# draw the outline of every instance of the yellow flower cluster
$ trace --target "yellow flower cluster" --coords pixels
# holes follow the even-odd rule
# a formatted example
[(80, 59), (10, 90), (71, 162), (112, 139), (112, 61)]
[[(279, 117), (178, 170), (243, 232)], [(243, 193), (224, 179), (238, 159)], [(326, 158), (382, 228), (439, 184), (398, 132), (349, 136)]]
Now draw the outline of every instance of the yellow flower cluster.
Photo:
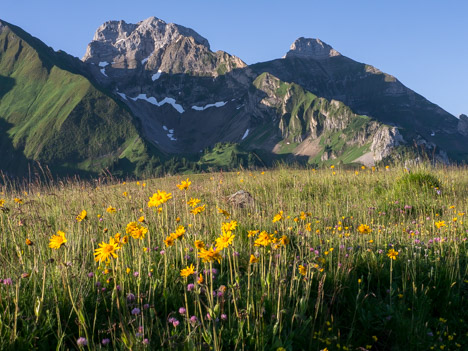
[(128, 222), (126, 229), (126, 233), (131, 235), (133, 238), (138, 239), (144, 239), (145, 236), (148, 231), (148, 229), (147, 228), (142, 226), (141, 223), (135, 222), (130, 222), (129, 224)]
[(181, 190), (187, 190), (191, 184), (191, 180), (190, 182), (188, 177), (186, 181), (181, 181), (181, 183), (176, 185), (178, 186), (177, 187)]
[(166, 202), (170, 199), (172, 198), (172, 194), (164, 191), (157, 190), (157, 193), (154, 193), (153, 196), (150, 197), (148, 203), (148, 207), (158, 207)]

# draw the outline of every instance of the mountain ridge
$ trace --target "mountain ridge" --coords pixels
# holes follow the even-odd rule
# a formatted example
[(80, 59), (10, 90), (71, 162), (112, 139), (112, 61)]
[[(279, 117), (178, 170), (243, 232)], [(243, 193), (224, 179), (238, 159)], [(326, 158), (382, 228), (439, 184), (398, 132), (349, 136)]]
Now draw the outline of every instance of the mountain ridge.
[[(219, 50), (212, 53), (208, 41), (192, 29), (151, 17), (135, 24), (118, 21), (107, 21), (98, 28), (81, 61), (63, 52), (56, 52), (18, 27), (16, 31), (37, 53), (39, 63), (55, 71), (59, 69), (74, 75), (70, 82), (82, 81), (110, 106), (115, 103), (117, 116), (123, 116), (130, 136), (139, 146), (128, 152), (130, 143), (123, 130), (116, 127), (120, 117), (112, 117), (96, 104), (96, 99), (74, 105), (65, 104), (58, 93), (47, 100), (71, 108), (71, 113), (58, 113), (61, 119), (72, 124), (62, 130), (58, 126), (51, 138), (39, 138), (35, 127), (28, 129), (17, 127), (22, 119), (31, 126), (55, 124), (51, 118), (43, 118), (16, 111), (20, 119), (15, 120), (4, 113), (20, 106), (12, 101), (8, 88), (0, 88), (0, 119), (8, 123), (3, 128), (13, 139), (12, 148), (30, 160), (69, 164), (87, 171), (108, 167), (118, 170), (123, 164), (130, 174), (137, 168), (151, 169), (169, 161), (173, 170), (177, 169), (178, 159), (187, 158), (182, 169), (203, 169), (205, 163), (214, 167), (212, 150), (217, 150), (214, 158), (222, 160), (220, 167), (272, 164), (276, 160), (298, 161), (316, 165), (336, 162), (374, 164), (398, 156), (402, 148), (417, 156), (421, 148), (435, 160), (444, 162), (468, 160), (468, 116), (458, 119), (405, 86), (394, 77), (372, 66), (354, 61), (319, 39), (300, 37), (292, 43), (284, 58), (248, 65), (239, 58)], [(40, 152), (42, 143), (58, 137), (62, 146), (78, 132), (69, 133), (78, 125), (87, 130), (75, 144), (88, 151), (85, 158), (77, 159), (50, 148), (48, 159)], [(112, 147), (106, 151), (86, 147), (86, 140), (95, 140), (85, 115), (98, 116), (105, 127), (104, 139), (110, 138)], [(0, 79), (5, 87), (19, 74), (8, 70), (6, 61), (16, 65), (25, 64), (24, 59), (2, 50), (0, 54)], [(60, 81), (48, 86), (50, 91), (66, 91), (70, 83)], [(123, 138), (118, 146), (112, 137), (115, 128)], [(93, 160), (101, 159), (104, 155), (113, 155), (105, 162), (97, 165)], [(41, 93), (31, 94), (34, 100), (42, 101)], [(5, 31), (5, 22), (0, 21), (0, 34)], [(240, 147), (219, 147), (219, 142)], [(10, 45), (4, 41), (3, 49)], [(37, 67), (33, 73), (42, 72)], [(21, 138), (17, 131), (22, 128)], [(35, 149), (35, 154), (26, 150)]]

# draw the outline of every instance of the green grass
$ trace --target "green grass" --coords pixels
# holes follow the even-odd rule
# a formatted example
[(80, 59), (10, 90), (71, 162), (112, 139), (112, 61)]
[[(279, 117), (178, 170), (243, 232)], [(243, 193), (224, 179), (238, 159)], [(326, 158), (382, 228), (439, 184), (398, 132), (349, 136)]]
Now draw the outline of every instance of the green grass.
[[(468, 174), (467, 168), (434, 168), (422, 166), (409, 173), (400, 168), (348, 169), (336, 165), (333, 170), (299, 170), (284, 168), (263, 172), (211, 173), (190, 176), (191, 186), (185, 193), (175, 186), (187, 177), (172, 177), (122, 182), (109, 181), (5, 184), (0, 188), (0, 263), (0, 348), (13, 350), (86, 349), (277, 350), (364, 350), (455, 350), (468, 348), (467, 319), (468, 258), (466, 225)], [(93, 255), (99, 244), (119, 233), (124, 237), (128, 222), (137, 221), (142, 215), (147, 232), (143, 239), (130, 238), (116, 253), (117, 257), (106, 264), (93, 261)], [(220, 262), (203, 263), (193, 242), (201, 239), (209, 248), (222, 233), (222, 224), (237, 221), (232, 244), (221, 251)], [(248, 191), (255, 200), (253, 207), (233, 208), (225, 199), (240, 189)], [(170, 192), (173, 197), (157, 209), (148, 207), (148, 198), (159, 190)], [(64, 230), (67, 242), (57, 250), (48, 247), (50, 236)], [(163, 241), (182, 224), (187, 232), (168, 248)], [(185, 201), (198, 197), (206, 211), (194, 216)], [(249, 236), (250, 229), (268, 232), (267, 246), (255, 246), (259, 233)], [(179, 272), (192, 264), (198, 275), (182, 277)], [(75, 218), (84, 209), (88, 217), (79, 223)], [(364, 234), (358, 230), (361, 224), (369, 225), (370, 233)], [(399, 253), (394, 261), (387, 256), (391, 248)], [(88, 346), (77, 345), (80, 337), (86, 338)], [(228, 212), (229, 218), (218, 212), (219, 207)], [(109, 339), (109, 346), (102, 346), (103, 339)], [(437, 180), (438, 190), (433, 188), (433, 180)], [(259, 262), (250, 263), (252, 254)], [(106, 211), (112, 205), (116, 212)], [(199, 274), (205, 279), (198, 283)]]
[[(54, 52), (36, 39), (23, 32), (18, 28), (13, 26), (0, 34), (0, 80), (7, 82), (0, 92), (0, 118), (4, 121), (0, 131), (6, 140), (3, 147), (21, 155), (19, 169), (24, 169), (27, 165), (37, 161), (48, 165), (56, 174), (65, 173), (73, 173), (78, 170), (97, 174), (104, 169), (115, 164), (128, 144), (140, 136), (130, 113), (125, 107), (108, 96), (83, 76), (74, 72), (73, 65), (79, 67), (79, 60), (66, 57), (62, 54)], [(9, 153), (0, 155), (3, 170), (11, 172), (13, 167), (8, 159)], [(140, 147), (142, 153), (132, 159), (147, 158), (146, 149)], [(19, 176), (25, 172), (18, 172)]]

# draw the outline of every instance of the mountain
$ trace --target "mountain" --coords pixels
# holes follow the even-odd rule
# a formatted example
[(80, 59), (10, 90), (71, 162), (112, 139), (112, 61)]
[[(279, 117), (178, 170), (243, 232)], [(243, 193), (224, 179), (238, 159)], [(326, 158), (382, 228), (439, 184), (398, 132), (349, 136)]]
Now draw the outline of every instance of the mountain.
[(0, 21), (0, 140), (1, 147), (0, 160), (1, 169), (13, 174), (24, 175), (32, 161), (37, 161), (50, 167), (53, 172), (61, 174), (96, 173), (118, 162), (124, 165), (126, 160), (131, 164), (141, 157), (147, 157), (145, 143), (135, 125), (136, 121), (127, 107), (85, 76), (87, 68), (81, 61), (62, 52), (55, 52), (40, 41), (19, 28), (4, 21)]
[(111, 20), (98, 28), (81, 61), (62, 52), (56, 52), (20, 29), (0, 21), (0, 127), (2, 150), (11, 150), (0, 155), (0, 169), (12, 171), (14, 159), (22, 159), (19, 174), (32, 159), (64, 171), (98, 172), (104, 168), (119, 172), (136, 173), (140, 170), (181, 171), (254, 165), (271, 165), (275, 160), (296, 161), (317, 165), (341, 162), (371, 165), (407, 154), (414, 158), (422, 153), (435, 160), (446, 162), (468, 160), (468, 118), (463, 115), (458, 119), (403, 85), (394, 77), (384, 73), (372, 66), (353, 61), (318, 39), (297, 38), (283, 58), (248, 66), (238, 57), (222, 51), (212, 52), (208, 40), (191, 29), (152, 17), (135, 24)]

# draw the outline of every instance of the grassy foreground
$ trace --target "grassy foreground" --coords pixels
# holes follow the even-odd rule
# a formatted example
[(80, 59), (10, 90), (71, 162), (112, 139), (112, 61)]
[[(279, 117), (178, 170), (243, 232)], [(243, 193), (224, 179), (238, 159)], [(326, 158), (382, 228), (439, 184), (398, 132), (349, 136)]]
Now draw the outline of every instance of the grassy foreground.
[[(206, 174), (190, 176), (191, 185), (182, 190), (186, 178), (178, 177), (106, 184), (78, 182), (32, 185), (14, 190), (11, 184), (0, 189), (0, 349), (81, 350), (95, 349), (282, 350), (466, 350), (468, 346), (467, 206), (468, 172), (467, 168), (413, 169), (410, 173), (398, 168), (344, 170), (338, 168), (315, 170), (278, 169), (274, 171)], [(226, 201), (226, 197), (242, 188), (254, 197), (254, 205), (238, 208)]]

